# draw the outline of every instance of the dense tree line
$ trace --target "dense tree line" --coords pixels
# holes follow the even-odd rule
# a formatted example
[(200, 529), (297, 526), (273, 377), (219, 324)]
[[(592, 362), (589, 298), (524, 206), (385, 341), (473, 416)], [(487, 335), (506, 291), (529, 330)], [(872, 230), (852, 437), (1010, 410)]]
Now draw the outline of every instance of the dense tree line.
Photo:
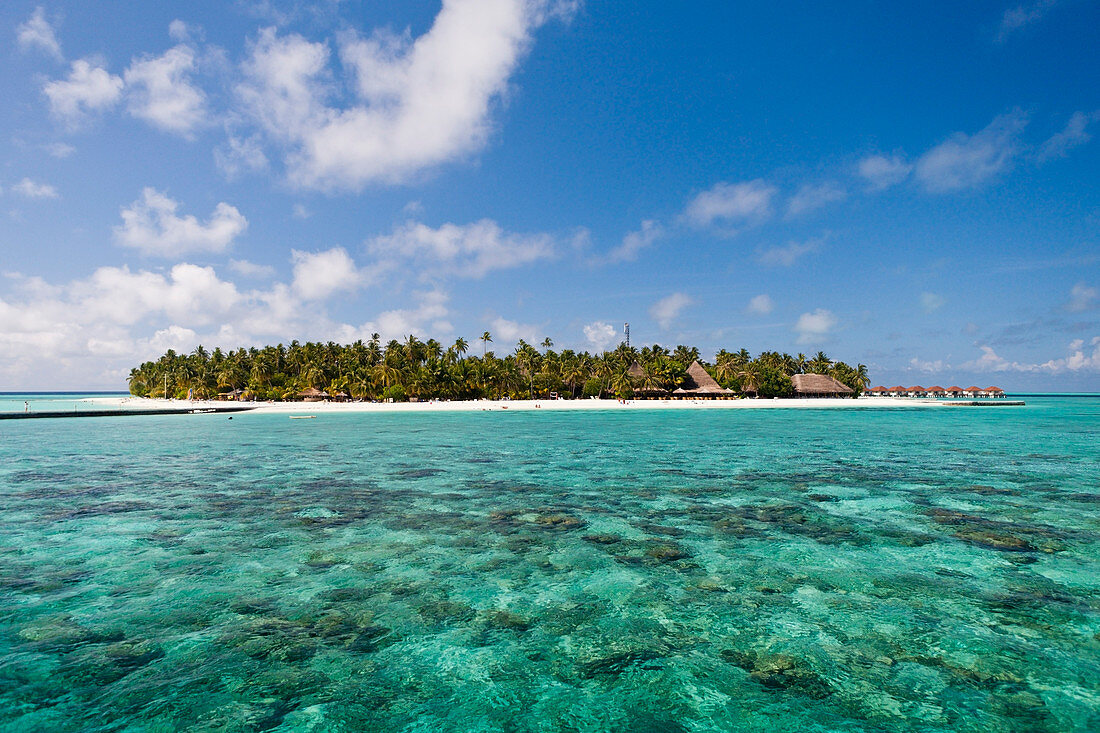
[[(631, 398), (636, 391), (673, 390), (682, 384), (687, 367), (697, 359), (722, 386), (744, 394), (765, 397), (783, 397), (792, 394), (791, 375), (801, 373), (829, 374), (859, 392), (868, 386), (867, 368), (831, 361), (822, 351), (813, 357), (766, 351), (753, 359), (746, 350), (718, 352), (713, 363), (702, 362), (698, 349), (681, 345), (671, 350), (657, 345), (635, 348), (624, 344), (598, 355), (566, 349), (556, 353), (549, 337), (537, 348), (520, 339), (513, 352), (500, 358), (488, 348), (493, 338), (488, 331), (481, 336), (481, 354), (470, 354), (470, 344), (462, 337), (446, 348), (434, 339), (423, 341), (412, 335), (382, 344), (377, 334), (349, 345), (312, 342), (212, 352), (200, 346), (188, 355), (170, 351), (131, 370), (128, 384), (133, 395), (208, 398), (237, 390), (247, 399), (290, 400), (309, 387), (335, 395), (342, 393), (359, 400), (546, 398), (555, 393), (564, 398), (597, 397)], [(635, 361), (641, 366), (643, 374), (629, 372)]]

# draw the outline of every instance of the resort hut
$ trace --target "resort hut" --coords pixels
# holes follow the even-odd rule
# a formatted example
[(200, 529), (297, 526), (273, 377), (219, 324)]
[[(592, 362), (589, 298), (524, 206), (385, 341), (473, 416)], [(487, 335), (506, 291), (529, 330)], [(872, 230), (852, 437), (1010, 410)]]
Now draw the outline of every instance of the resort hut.
[(341, 390), (332, 395), (332, 400), (339, 402), (346, 402), (350, 397), (349, 393), (345, 391)]
[(962, 396), (963, 392), (962, 388), (955, 386), (949, 386), (945, 391), (946, 396), (952, 398), (958, 398)]
[(239, 389), (235, 389), (225, 392), (218, 393), (217, 399), (223, 401), (237, 401), (241, 400), (245, 390)]
[(319, 402), (331, 397), (328, 393), (314, 387), (310, 387), (298, 393), (298, 397), (302, 398), (305, 402)]
[(880, 385), (872, 388), (867, 392), (870, 396), (879, 397), (884, 397), (889, 395), (889, 390), (885, 387)]
[(736, 394), (732, 391), (721, 387), (706, 371), (696, 359), (688, 368), (682, 385), (673, 392), (673, 396), (683, 398), (727, 398)]
[(921, 386), (918, 385), (909, 387), (906, 391), (908, 397), (924, 397), (926, 393), (925, 389)]
[(985, 391), (989, 397), (994, 398), (1005, 398), (1006, 396), (1004, 390), (998, 387), (994, 386), (989, 386)]
[(898, 385), (890, 388), (889, 391), (890, 396), (897, 397), (904, 397), (908, 395), (907, 390), (904, 386)]
[(791, 377), (792, 384), (796, 397), (806, 398), (851, 397), (854, 392), (852, 388), (827, 375), (815, 374), (796, 374)]
[(660, 388), (644, 388), (644, 382), (649, 375), (636, 359), (631, 364), (627, 371), (633, 385), (633, 393), (636, 398), (649, 399), (666, 396), (668, 394), (667, 390)]
[(980, 387), (975, 386), (971, 386), (963, 390), (962, 396), (970, 398), (980, 397), (982, 391)]
[(946, 396), (944, 388), (940, 386), (934, 386), (927, 388), (926, 393), (927, 397), (937, 398), (941, 398)]

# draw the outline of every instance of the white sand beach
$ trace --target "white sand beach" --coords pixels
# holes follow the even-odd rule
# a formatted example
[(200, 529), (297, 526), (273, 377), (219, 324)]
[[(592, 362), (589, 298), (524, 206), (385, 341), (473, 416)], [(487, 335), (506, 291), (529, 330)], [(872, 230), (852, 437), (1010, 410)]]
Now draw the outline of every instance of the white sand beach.
[(620, 401), (612, 399), (427, 401), (396, 403), (347, 402), (243, 402), (167, 400), (132, 397), (128, 398), (95, 398), (89, 401), (106, 408), (131, 409), (188, 408), (197, 410), (231, 406), (255, 408), (255, 412), (295, 414), (330, 414), (372, 412), (381, 413), (414, 413), (460, 411), (520, 411), (647, 410), (797, 409), (831, 409), (936, 408), (951, 404), (942, 400), (915, 398), (863, 397), (857, 399), (841, 398), (696, 400), (636, 400)]

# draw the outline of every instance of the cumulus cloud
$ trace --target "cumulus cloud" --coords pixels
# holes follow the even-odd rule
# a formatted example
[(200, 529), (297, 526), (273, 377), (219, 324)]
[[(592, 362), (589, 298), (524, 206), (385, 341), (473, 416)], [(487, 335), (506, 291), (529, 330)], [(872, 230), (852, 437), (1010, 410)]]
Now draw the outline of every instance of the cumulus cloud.
[(594, 351), (599, 352), (605, 351), (613, 345), (618, 338), (619, 333), (615, 327), (608, 323), (600, 321), (596, 321), (582, 327), (587, 343), (591, 346)]
[(307, 252), (292, 250), (293, 274), (292, 290), (304, 300), (317, 300), (326, 298), (337, 292), (354, 290), (364, 283), (367, 274), (360, 271), (344, 248), (334, 248), (329, 250), (318, 252)]
[(27, 198), (36, 199), (53, 199), (58, 198), (58, 194), (55, 188), (51, 185), (44, 183), (37, 183), (28, 178), (23, 178), (21, 181), (10, 187), (11, 191)]
[(1070, 299), (1066, 306), (1067, 310), (1074, 312), (1081, 312), (1092, 308), (1100, 293), (1097, 288), (1088, 286), (1082, 282), (1073, 286), (1070, 293)]
[(1100, 113), (1087, 114), (1078, 111), (1071, 116), (1063, 130), (1053, 135), (1042, 144), (1037, 154), (1038, 162), (1044, 162), (1051, 159), (1065, 156), (1071, 149), (1087, 143), (1092, 137), (1087, 130), (1089, 124), (1100, 118)]
[(920, 296), (920, 304), (922, 309), (927, 313), (931, 313), (939, 309), (946, 303), (946, 299), (940, 294), (929, 292), (923, 292)]
[[(349, 78), (332, 78), (329, 71), (330, 47), (293, 34), (281, 36), (273, 29), (263, 30), (252, 46), (239, 94), (249, 111), (273, 139), (287, 147), (288, 176), (298, 185), (326, 189), (358, 189), (368, 183), (400, 183), (420, 172), (480, 150), (491, 132), (491, 109), (504, 97), (509, 81), (530, 43), (530, 33), (561, 5), (540, 0), (445, 0), (431, 28), (418, 38), (381, 30), (366, 38), (350, 31), (337, 37), (338, 57)], [(346, 106), (331, 106), (330, 81), (351, 86), (355, 99)]]
[(748, 311), (755, 314), (764, 315), (771, 313), (774, 309), (775, 305), (773, 300), (768, 294), (763, 294), (753, 297), (749, 302)]
[(235, 272), (245, 277), (254, 278), (269, 278), (275, 276), (275, 270), (272, 266), (258, 264), (245, 260), (230, 259), (229, 264), (229, 268)]
[(928, 151), (916, 162), (916, 176), (927, 191), (935, 193), (949, 192), (978, 186), (990, 180), (1010, 168), (1019, 150), (1019, 136), (1027, 123), (1027, 117), (1018, 111), (996, 117), (987, 127), (971, 136), (961, 132), (955, 133), (946, 140)]
[(933, 360), (922, 360), (915, 357), (910, 360), (909, 365), (909, 369), (929, 373), (940, 373), (951, 367), (945, 362), (941, 359)]
[(124, 83), (121, 77), (110, 74), (105, 68), (85, 59), (72, 61), (70, 73), (67, 79), (47, 82), (43, 89), (50, 103), (52, 113), (61, 120), (72, 126), (80, 123), (90, 115), (111, 108), (121, 99)]
[(901, 183), (908, 177), (913, 167), (900, 153), (889, 156), (879, 155), (873, 155), (863, 158), (858, 165), (858, 174), (867, 181), (872, 191), (880, 191)]
[(53, 26), (45, 17), (45, 12), (43, 6), (37, 6), (28, 20), (17, 27), (17, 42), (21, 50), (39, 49), (59, 61), (63, 60), (63, 54)]
[(664, 330), (668, 330), (684, 309), (693, 303), (692, 299), (687, 295), (681, 292), (677, 292), (658, 300), (649, 310), (649, 314), (659, 325)]
[(114, 228), (115, 241), (120, 245), (140, 250), (143, 254), (172, 257), (191, 252), (221, 252), (227, 249), (237, 237), (247, 229), (248, 222), (236, 208), (224, 202), (217, 204), (209, 220), (204, 225), (193, 215), (177, 215), (179, 203), (151, 187), (143, 189), (141, 198), (121, 210), (123, 225)]
[(494, 270), (515, 268), (554, 256), (554, 240), (549, 234), (520, 234), (505, 232), (495, 221), (484, 219), (467, 225), (447, 223), (435, 229), (419, 222), (409, 222), (395, 230), (392, 234), (377, 237), (368, 242), (368, 250), (382, 260), (384, 266), (404, 262), (414, 262), (418, 271), (430, 275), (455, 275), (463, 277), (480, 278)]
[(253, 136), (242, 138), (230, 135), (223, 146), (214, 150), (215, 164), (230, 181), (245, 173), (265, 170), (269, 163), (261, 142), (257, 136)]
[(537, 341), (539, 328), (533, 324), (526, 324), (497, 317), (490, 324), (490, 331), (497, 343), (505, 344), (517, 342), (522, 339), (532, 344)]
[(819, 184), (805, 184), (788, 200), (787, 215), (791, 217), (810, 212), (824, 207), (831, 203), (846, 199), (847, 193), (841, 185), (834, 181), (830, 181)]
[(802, 344), (819, 343), (827, 337), (835, 328), (838, 322), (834, 314), (829, 310), (818, 308), (812, 312), (801, 314), (794, 327), (794, 331), (798, 334), (797, 343)]
[(820, 241), (812, 240), (805, 242), (791, 242), (784, 246), (776, 246), (757, 251), (757, 261), (763, 265), (788, 267), (792, 266), (804, 255), (818, 251), (821, 247)]
[(646, 220), (641, 223), (640, 229), (629, 233), (623, 238), (621, 244), (609, 251), (605, 257), (601, 258), (602, 262), (613, 264), (630, 261), (635, 261), (641, 251), (651, 246), (657, 239), (663, 235), (663, 229), (658, 222), (651, 220)]
[(1004, 43), (1015, 32), (1039, 20), (1046, 15), (1048, 11), (1056, 5), (1059, 0), (1037, 0), (1033, 2), (1019, 5), (1005, 11), (1003, 15), (995, 38), (998, 43)]
[(689, 202), (684, 212), (684, 218), (693, 225), (699, 227), (706, 227), (716, 223), (728, 226), (736, 226), (760, 222), (767, 219), (772, 214), (772, 201), (778, 190), (760, 179), (734, 184), (722, 182), (715, 184), (712, 188), (697, 195)]
[[(383, 340), (400, 339), (411, 334), (423, 339), (429, 336), (438, 338), (449, 334), (453, 329), (451, 324), (445, 320), (449, 313), (447, 306), (448, 295), (439, 289), (418, 294), (418, 303), (415, 308), (390, 310), (382, 313), (375, 319), (365, 324), (354, 334), (354, 338), (368, 338), (371, 333), (379, 333)], [(352, 341), (351, 333), (341, 340)]]
[(145, 121), (162, 130), (190, 138), (195, 130), (206, 122), (206, 98), (203, 92), (190, 81), (190, 74), (195, 66), (195, 52), (191, 47), (181, 44), (156, 57), (146, 57), (135, 59), (124, 73), (124, 81), (127, 89), (128, 107), (130, 114)]

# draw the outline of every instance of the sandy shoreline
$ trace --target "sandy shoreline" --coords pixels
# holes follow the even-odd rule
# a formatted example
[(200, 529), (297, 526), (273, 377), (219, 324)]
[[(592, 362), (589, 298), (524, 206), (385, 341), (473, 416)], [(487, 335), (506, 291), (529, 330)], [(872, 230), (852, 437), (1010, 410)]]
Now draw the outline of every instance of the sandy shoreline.
[(557, 410), (570, 411), (597, 410), (683, 410), (768, 409), (839, 409), (938, 408), (950, 403), (934, 399), (912, 398), (880, 398), (838, 399), (828, 398), (800, 399), (675, 400), (634, 400), (623, 402), (609, 399), (547, 400), (520, 400), (430, 401), (410, 403), (310, 402), (240, 402), (168, 400), (131, 397), (123, 399), (113, 398), (94, 398), (87, 400), (99, 405), (138, 410), (170, 407), (177, 408), (204, 409), (229, 406), (254, 407), (256, 412), (291, 414), (394, 413)]

